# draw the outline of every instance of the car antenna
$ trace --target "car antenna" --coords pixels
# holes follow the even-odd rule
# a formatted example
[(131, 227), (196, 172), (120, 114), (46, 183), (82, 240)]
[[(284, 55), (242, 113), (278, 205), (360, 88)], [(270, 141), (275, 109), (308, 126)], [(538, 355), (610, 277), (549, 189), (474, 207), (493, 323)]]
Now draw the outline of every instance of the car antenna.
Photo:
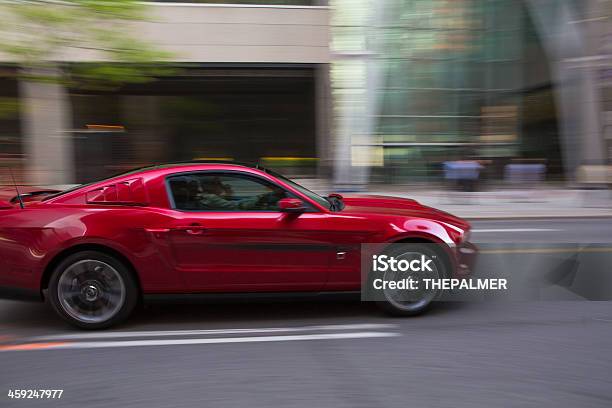
[(21, 209), (24, 209), (24, 204), (20, 193), (17, 185), (11, 168), (9, 166), (9, 172), (11, 176), (11, 178), (17, 194), (17, 198)]

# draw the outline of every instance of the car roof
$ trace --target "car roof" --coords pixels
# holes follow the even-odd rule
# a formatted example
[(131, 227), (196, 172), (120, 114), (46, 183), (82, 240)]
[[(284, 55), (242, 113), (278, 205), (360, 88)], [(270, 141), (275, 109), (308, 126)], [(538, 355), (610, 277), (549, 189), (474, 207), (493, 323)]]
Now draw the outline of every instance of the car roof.
[(203, 169), (234, 170), (252, 170), (269, 173), (269, 170), (257, 164), (244, 163), (227, 161), (186, 161), (184, 162), (178, 162), (159, 164), (134, 169), (125, 173), (106, 178), (106, 179), (97, 181), (96, 184), (103, 181), (108, 180), (132, 176), (143, 175), (151, 173), (163, 173), (168, 174), (177, 171), (183, 171), (188, 172)]
[(186, 166), (184, 167), (193, 166), (216, 166), (221, 165), (224, 167), (228, 166), (231, 167), (238, 167), (256, 169), (263, 169), (259, 164), (238, 162), (232, 161), (190, 160), (192, 161), (185, 161), (156, 164), (133, 169), (126, 172), (105, 178), (104, 180), (111, 179), (127, 175), (158, 170), (163, 170), (176, 168)]
[(235, 161), (223, 160), (191, 160), (187, 161), (180, 161), (163, 163), (147, 166), (143, 168), (163, 168), (179, 166), (184, 165), (233, 165), (237, 166), (255, 168), (260, 168), (259, 164), (255, 163), (239, 162)]

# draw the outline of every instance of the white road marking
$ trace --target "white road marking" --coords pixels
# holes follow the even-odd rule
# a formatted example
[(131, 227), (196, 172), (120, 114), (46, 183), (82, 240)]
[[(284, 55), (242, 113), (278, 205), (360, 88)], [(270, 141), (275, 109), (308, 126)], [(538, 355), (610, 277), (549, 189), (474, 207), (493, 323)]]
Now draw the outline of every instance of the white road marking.
[(473, 229), (472, 232), (475, 233), (493, 233), (514, 232), (554, 232), (565, 231), (562, 229), (558, 229), (536, 228), (509, 228), (507, 229)]
[[(365, 338), (384, 338), (402, 336), (398, 333), (388, 332), (360, 332), (332, 333), (276, 336), (229, 337), (223, 338), (170, 339), (152, 340), (99, 341), (79, 342), (69, 343), (71, 342), (53, 344), (49, 343), (35, 350), (89, 349), (100, 348), (111, 348), (134, 347), (157, 346), (190, 345), (215, 344), (242, 343), (259, 342), (276, 342), (295, 341), (318, 340), (356, 339)], [(27, 348), (3, 349), (0, 348), (0, 351), (20, 351), (27, 350)]]
[(225, 329), (191, 330), (157, 331), (125, 331), (84, 333), (68, 334), (62, 334), (43, 336), (39, 336), (27, 339), (33, 341), (93, 339), (122, 338), (145, 337), (186, 336), (195, 336), (225, 334), (243, 334), (266, 333), (282, 333), (316, 331), (349, 330), (380, 330), (397, 328), (396, 324), (346, 324), (344, 325), (329, 325), (273, 328), (235, 328)]

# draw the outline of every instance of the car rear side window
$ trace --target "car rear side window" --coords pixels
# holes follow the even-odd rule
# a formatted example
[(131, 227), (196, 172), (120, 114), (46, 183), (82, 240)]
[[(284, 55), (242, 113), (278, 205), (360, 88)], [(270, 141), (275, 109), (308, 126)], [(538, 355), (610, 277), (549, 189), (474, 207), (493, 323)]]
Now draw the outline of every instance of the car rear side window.
[(292, 197), (292, 195), (279, 186), (273, 184), (255, 177), (226, 173), (201, 173), (191, 173), (172, 176), (168, 178), (168, 185), (175, 209), (193, 211), (278, 211), (278, 201), (283, 198)]

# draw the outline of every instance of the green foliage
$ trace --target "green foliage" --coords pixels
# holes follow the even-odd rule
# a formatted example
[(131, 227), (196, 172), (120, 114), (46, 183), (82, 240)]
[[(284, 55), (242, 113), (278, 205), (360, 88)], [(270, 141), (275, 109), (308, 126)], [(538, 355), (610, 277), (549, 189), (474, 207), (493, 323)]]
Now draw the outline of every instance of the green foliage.
[[(126, 82), (144, 82), (154, 77), (170, 73), (171, 69), (163, 64), (171, 55), (135, 38), (139, 23), (146, 20), (146, 4), (133, 0), (26, 0), (22, 1), (0, 1), (0, 53), (19, 66), (21, 75), (33, 80), (61, 82), (73, 87), (94, 88), (112, 88)], [(90, 62), (67, 65), (63, 62), (77, 51), (85, 54)]]
[(0, 97), (0, 119), (6, 119), (14, 117), (18, 114), (19, 105), (18, 101), (14, 98), (6, 97)]

